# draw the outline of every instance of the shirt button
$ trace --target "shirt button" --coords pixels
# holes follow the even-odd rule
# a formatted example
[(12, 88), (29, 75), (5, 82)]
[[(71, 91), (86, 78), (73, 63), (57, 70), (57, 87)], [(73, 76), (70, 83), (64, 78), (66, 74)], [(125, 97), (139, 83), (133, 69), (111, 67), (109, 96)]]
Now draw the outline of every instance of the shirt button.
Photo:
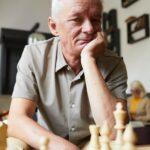
[(71, 70), (70, 66), (67, 66), (67, 69), (68, 71)]
[(71, 108), (74, 108), (75, 106), (74, 102), (72, 105), (71, 103)]
[(72, 127), (71, 130), (73, 133), (75, 131), (75, 127)]

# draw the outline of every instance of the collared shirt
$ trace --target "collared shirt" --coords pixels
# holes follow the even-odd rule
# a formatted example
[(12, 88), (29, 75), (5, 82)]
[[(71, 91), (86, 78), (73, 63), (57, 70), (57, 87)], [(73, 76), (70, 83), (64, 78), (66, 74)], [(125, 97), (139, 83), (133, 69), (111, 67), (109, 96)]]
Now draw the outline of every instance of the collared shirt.
[[(38, 107), (37, 117), (38, 123), (45, 128), (60, 136), (64, 137), (68, 137), (71, 142), (78, 144), (90, 135), (89, 128), (89, 124), (94, 124), (94, 120), (92, 115), (87, 93), (86, 87), (85, 83), (83, 70), (81, 70), (77, 76), (66, 62), (62, 53), (59, 38), (56, 37), (49, 40), (26, 46), (24, 50), (21, 58), (18, 64), (18, 70), (16, 80), (16, 82), (13, 93), (12, 98), (23, 98), (31, 100), (36, 102)], [(127, 85), (126, 83), (127, 77), (126, 69), (122, 59), (114, 54), (113, 52), (107, 50), (104, 56), (99, 58), (97, 61), (97, 64), (105, 80), (108, 87), (114, 96), (120, 98), (125, 99), (125, 92)], [(93, 78), (94, 81), (94, 75)]]

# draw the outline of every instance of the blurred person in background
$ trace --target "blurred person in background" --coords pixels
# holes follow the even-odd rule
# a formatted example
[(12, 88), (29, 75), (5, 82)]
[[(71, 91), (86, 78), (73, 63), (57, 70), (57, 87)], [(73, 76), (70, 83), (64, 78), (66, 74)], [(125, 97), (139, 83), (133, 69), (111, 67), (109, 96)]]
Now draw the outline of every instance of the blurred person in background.
[(136, 80), (131, 83), (131, 95), (132, 93), (131, 97), (128, 98), (128, 108), (131, 118), (131, 120), (146, 121), (150, 121), (150, 99), (147, 97), (145, 88), (144, 88), (143, 84), (139, 81)]

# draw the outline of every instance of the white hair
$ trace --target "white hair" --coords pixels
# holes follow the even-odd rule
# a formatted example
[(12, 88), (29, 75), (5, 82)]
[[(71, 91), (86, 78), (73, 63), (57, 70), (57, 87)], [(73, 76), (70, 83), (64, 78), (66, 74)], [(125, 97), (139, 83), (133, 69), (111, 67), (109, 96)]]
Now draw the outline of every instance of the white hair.
[(62, 10), (63, 4), (63, 0), (52, 0), (51, 7), (51, 15), (53, 19), (59, 18), (58, 17), (58, 16), (60, 12), (61, 8)]
[[(63, 6), (65, 6), (64, 2), (65, 4), (64, 0), (50, 0), (52, 1), (51, 4), (51, 15), (53, 19), (59, 18), (60, 10), (61, 10)], [(104, 1), (100, 0), (98, 0), (102, 3), (100, 4), (103, 5), (102, 2)], [(102, 5), (102, 7), (103, 7), (103, 6)]]
[(140, 96), (143, 97), (145, 96), (146, 92), (146, 91), (143, 85), (140, 81), (136, 80), (132, 82), (131, 85), (131, 89), (133, 90), (137, 88), (139, 89), (141, 93)]

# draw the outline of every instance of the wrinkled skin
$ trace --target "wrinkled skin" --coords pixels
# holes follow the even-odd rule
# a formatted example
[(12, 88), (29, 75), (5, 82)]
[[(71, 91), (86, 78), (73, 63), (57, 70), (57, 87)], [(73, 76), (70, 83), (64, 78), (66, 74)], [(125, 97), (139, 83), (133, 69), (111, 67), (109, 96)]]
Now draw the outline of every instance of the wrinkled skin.
[(56, 25), (57, 35), (60, 37), (61, 41), (61, 45), (64, 53), (68, 55), (77, 56), (75, 57), (80, 57), (81, 52), (85, 46), (95, 38), (96, 38), (97, 32), (101, 32), (101, 17), (102, 7), (100, 2), (98, 1), (100, 0), (74, 0), (68, 1), (70, 0), (64, 0), (65, 7), (60, 11), (62, 12), (59, 17), (60, 18), (56, 21)]

